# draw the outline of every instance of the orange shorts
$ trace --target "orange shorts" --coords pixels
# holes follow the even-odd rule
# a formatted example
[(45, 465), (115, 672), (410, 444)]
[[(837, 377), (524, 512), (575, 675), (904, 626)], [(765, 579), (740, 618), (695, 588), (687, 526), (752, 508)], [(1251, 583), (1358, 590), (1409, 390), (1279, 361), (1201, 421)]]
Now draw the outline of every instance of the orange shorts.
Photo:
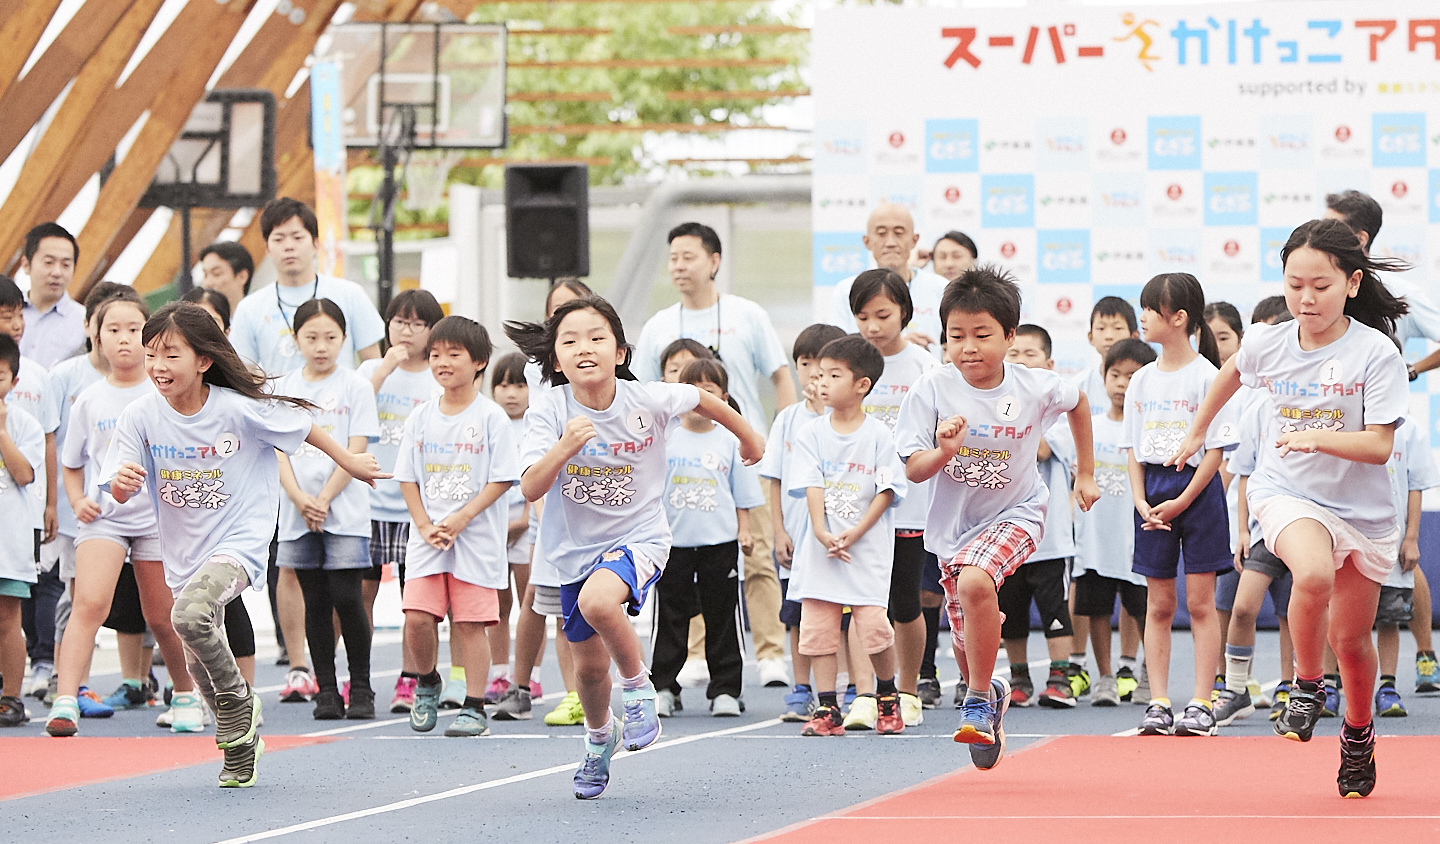
[(421, 577), (406, 579), (402, 599), (402, 610), (425, 612), (439, 619), (449, 614), (454, 622), (493, 624), (499, 621), (498, 591), (459, 580), (450, 572)]
[[(808, 656), (830, 656), (839, 651), (843, 608), (840, 604), (814, 599), (804, 599), (801, 603), (801, 615), (799, 648), (801, 653)], [(867, 654), (879, 653), (894, 644), (894, 635), (884, 606), (851, 606), (851, 626), (857, 628), (861, 644)]]

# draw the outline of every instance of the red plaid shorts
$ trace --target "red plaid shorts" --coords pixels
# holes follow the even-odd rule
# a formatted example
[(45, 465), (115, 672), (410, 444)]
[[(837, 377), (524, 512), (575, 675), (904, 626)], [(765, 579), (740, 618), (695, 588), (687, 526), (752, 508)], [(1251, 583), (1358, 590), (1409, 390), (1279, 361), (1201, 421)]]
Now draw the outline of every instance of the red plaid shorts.
[(986, 529), (977, 537), (965, 545), (953, 559), (940, 561), (941, 583), (946, 595), (946, 608), (955, 647), (964, 652), (964, 632), (963, 614), (956, 588), (959, 573), (965, 566), (973, 566), (985, 572), (994, 580), (997, 592), (1007, 577), (1016, 571), (1036, 550), (1036, 542), (1024, 529), (1011, 522), (999, 522)]

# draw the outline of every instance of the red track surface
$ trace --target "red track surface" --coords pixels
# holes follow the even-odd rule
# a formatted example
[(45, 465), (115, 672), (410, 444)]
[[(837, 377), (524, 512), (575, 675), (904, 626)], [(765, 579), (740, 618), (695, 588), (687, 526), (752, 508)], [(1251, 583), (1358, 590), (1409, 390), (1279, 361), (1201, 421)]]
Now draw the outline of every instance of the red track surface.
[(1318, 737), (1306, 745), (1269, 737), (1198, 738), (1071, 736), (1042, 741), (1006, 758), (995, 770), (984, 772), (970, 768), (751, 840), (779, 844), (833, 844), (838, 841), (895, 841), (1012, 840), (1018, 833), (1027, 838), (1049, 828), (1068, 841), (1212, 841), (1261, 835), (1278, 840), (1322, 832), (1344, 841), (1431, 840), (1440, 829), (1440, 790), (1434, 773), (1440, 757), (1440, 737), (1381, 737), (1377, 750), (1379, 776), (1375, 793), (1363, 800), (1341, 800), (1334, 785), (1339, 753), (1336, 737)]
[[(0, 779), (0, 800), (7, 800), (45, 792), (146, 775), (175, 768), (204, 764), (213, 765), (218, 775), (221, 755), (212, 736), (166, 736), (150, 738), (85, 738), (16, 737), (0, 739), (0, 754), (5, 774)], [(331, 738), (264, 735), (266, 755), (277, 751), (336, 740)]]

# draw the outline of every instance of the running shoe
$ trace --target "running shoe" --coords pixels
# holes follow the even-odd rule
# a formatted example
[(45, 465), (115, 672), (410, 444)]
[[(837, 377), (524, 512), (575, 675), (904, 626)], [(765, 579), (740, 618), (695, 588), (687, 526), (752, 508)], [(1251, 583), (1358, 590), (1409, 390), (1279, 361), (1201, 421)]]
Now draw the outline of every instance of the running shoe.
[(258, 762), (263, 754), (265, 747), (263, 739), (257, 736), (252, 743), (224, 750), (224, 761), (219, 778), (219, 785), (223, 788), (248, 788), (254, 785), (258, 777)]
[(1378, 689), (1375, 696), (1375, 712), (1382, 717), (1407, 717), (1408, 713), (1403, 704), (1401, 697), (1393, 686), (1387, 682)]
[(343, 698), (337, 689), (331, 688), (321, 690), (314, 698), (314, 705), (312, 716), (314, 720), (339, 720), (345, 717), (345, 706)]
[(906, 727), (912, 727), (922, 725), (924, 720), (922, 703), (919, 697), (908, 693), (899, 692), (901, 716)]
[(1017, 674), (1012, 671), (1010, 702), (1011, 706), (1026, 707), (1034, 706), (1036, 701), (1033, 682), (1028, 674)]
[[(213, 716), (207, 704), (202, 700), (200, 704), (200, 728), (196, 730), (174, 730), (174, 722), (177, 713), (173, 704), (158, 715), (155, 723), (158, 728), (170, 729), (174, 732), (189, 732), (200, 731), (209, 726), (213, 723)], [(182, 721), (190, 716), (182, 712)], [(263, 715), (261, 720), (263, 724)]]
[(1440, 692), (1440, 664), (1433, 653), (1421, 653), (1416, 655), (1416, 693), (1425, 694), (1429, 693)]
[(529, 689), (516, 685), (507, 690), (496, 706), (493, 717), (497, 720), (507, 721), (512, 720), (530, 720), (532, 716), (532, 696)]
[(51, 679), (54, 675), (54, 665), (49, 662), (33, 662), (30, 684), (26, 689), (24, 695), (39, 700), (43, 700), (50, 686)]
[(79, 710), (76, 698), (69, 696), (59, 696), (51, 707), (46, 726), (46, 732), (53, 737), (66, 737), (75, 735), (78, 730)]
[(1256, 709), (1270, 709), (1273, 703), (1270, 697), (1266, 695), (1258, 682), (1253, 677), (1247, 681), (1247, 690), (1250, 695), (1253, 704)]
[[(500, 676), (492, 680), (487, 687), (483, 697), (487, 704), (492, 704), (497, 703), (504, 694), (512, 685), (509, 679), (504, 676)], [(444, 702), (442, 698), (442, 706)]]
[(737, 717), (743, 713), (745, 708), (743, 701), (736, 697), (728, 694), (720, 694), (710, 701), (710, 710), (712, 717)]
[[(280, 693), (280, 701), (286, 703), (296, 703), (308, 701), (313, 694), (318, 693), (318, 684), (314, 680), (313, 676), (308, 667), (294, 667), (287, 672), (285, 684)], [(315, 692), (311, 691), (313, 682), (315, 686)]]
[(1342, 704), (1342, 698), (1341, 693), (1338, 688), (1326, 684), (1324, 687), (1324, 698), (1321, 713), (1321, 717), (1329, 718), (1338, 717), (1340, 708)]
[[(445, 710), (458, 709), (463, 706), (468, 691), (466, 679), (450, 677), (445, 681), (443, 691), (438, 702), (438, 707)], [(486, 703), (491, 702), (487, 698)]]
[(1274, 725), (1275, 732), (1282, 737), (1297, 741), (1305, 742), (1310, 740), (1323, 708), (1325, 691), (1313, 684), (1301, 681), (1292, 686), (1285, 706)]
[(483, 737), (489, 735), (488, 720), (484, 707), (477, 709), (468, 707), (462, 707), (450, 726), (443, 732), (446, 737)]
[(115, 710), (104, 702), (98, 695), (87, 687), (82, 685), (79, 689), (77, 700), (81, 718), (108, 718), (113, 716)]
[(1218, 726), (1214, 715), (1211, 709), (1196, 703), (1191, 703), (1184, 709), (1180, 718), (1174, 724), (1174, 736), (1218, 736)]
[(539, 681), (533, 680), (529, 683), (529, 689), (532, 700), (540, 700), (543, 696), (543, 692), (542, 687)]
[(204, 706), (198, 692), (177, 692), (174, 696), (170, 711), (172, 721), (170, 726), (172, 731), (177, 733), (188, 732), (203, 732), (205, 724), (205, 717)]
[(917, 693), (923, 709), (935, 709), (941, 697), (941, 687), (937, 678), (921, 678), (917, 684)]
[(1375, 733), (1373, 721), (1364, 728), (1363, 738), (1357, 739), (1351, 736), (1351, 729), (1347, 724), (1342, 728), (1340, 740), (1341, 752), (1341, 763), (1337, 779), (1338, 790), (1341, 797), (1351, 798), (1366, 797), (1372, 792), (1376, 784), (1375, 743)]
[(900, 711), (901, 707), (900, 695), (896, 692), (880, 696), (876, 699), (877, 709), (877, 716), (875, 724), (875, 730), (878, 735), (894, 735), (903, 733), (905, 728), (904, 720)]
[(1091, 691), (1091, 678), (1084, 666), (1073, 663), (1070, 663), (1064, 674), (1069, 681), (1075, 699), (1082, 697)]
[(1147, 708), (1139, 727), (1139, 735), (1146, 736), (1169, 736), (1175, 734), (1175, 726), (1173, 713), (1169, 706), (1152, 702)]
[(815, 716), (817, 705), (816, 698), (810, 686), (803, 684), (796, 684), (791, 692), (784, 697), (785, 710), (780, 717), (782, 721), (792, 723), (805, 723)]
[(1073, 708), (1077, 703), (1073, 692), (1074, 686), (1064, 670), (1052, 668), (1047, 679), (1046, 686), (1036, 697), (1040, 706), (1047, 708)]
[(969, 693), (965, 682), (962, 676), (957, 682), (953, 701), (955, 709), (960, 710), (964, 709), (964, 702)]
[(29, 719), (29, 715), (19, 697), (9, 696), (0, 697), (0, 727), (17, 727), (26, 724)]
[(622, 729), (622, 742), (628, 751), (637, 751), (649, 746), (659, 739), (662, 730), (661, 723), (656, 710), (656, 689), (648, 680), (645, 687), (622, 691), (623, 724)]
[(362, 687), (358, 686), (352, 687), (350, 696), (346, 700), (345, 719), (350, 720), (373, 720), (376, 716), (374, 690), (367, 684)]
[(1122, 667), (1117, 672), (1115, 677), (1119, 701), (1128, 702), (1132, 701), (1132, 696), (1139, 684), (1132, 670), (1128, 667)]
[(406, 713), (410, 712), (414, 701), (417, 679), (412, 677), (402, 677), (397, 680), (390, 706), (390, 712), (394, 714)]
[(788, 687), (790, 683), (790, 677), (783, 660), (775, 657), (758, 660), (757, 667), (760, 680), (764, 687)]
[[(1009, 706), (1009, 684), (1002, 678), (994, 678), (991, 682), (990, 692), (995, 701), (966, 700), (967, 712), (962, 718), (961, 726), (954, 736), (954, 741), (968, 743), (972, 764), (979, 770), (989, 770), (997, 766), (1004, 757), (1006, 745), (1006, 737), (1003, 726), (1003, 718)], [(983, 733), (968, 737), (963, 734), (972, 706), (976, 714), (988, 721), (989, 740), (974, 741), (966, 739), (981, 737)]]
[(217, 692), (215, 696), (216, 706), (216, 744), (222, 751), (255, 743), (258, 736), (261, 702), (251, 689), (247, 688), (244, 694)]
[(1268, 717), (1272, 721), (1277, 721), (1284, 710), (1290, 694), (1291, 686), (1289, 681), (1282, 680), (1278, 683), (1274, 692), (1272, 708)]
[(1118, 706), (1120, 699), (1117, 687), (1116, 677), (1109, 675), (1102, 675), (1096, 679), (1091, 702), (1092, 706), (1101, 707), (1113, 707)]
[(428, 732), (434, 729), (438, 720), (439, 699), (441, 692), (440, 684), (431, 685), (417, 684), (413, 703), (410, 715), (410, 723), (412, 730), (419, 732)]
[(847, 714), (844, 721), (844, 727), (848, 730), (866, 731), (875, 729), (879, 713), (877, 700), (874, 694), (863, 694), (856, 697)]
[(848, 712), (858, 695), (857, 688), (854, 683), (847, 684), (847, 686), (841, 702), (842, 711)]
[(544, 717), (543, 722), (548, 726), (573, 726), (583, 724), (584, 718), (583, 709), (576, 692), (570, 690), (555, 707)]
[(1220, 693), (1226, 689), (1225, 675), (1222, 673), (1216, 675), (1212, 688), (1210, 697), (1212, 704), (1218, 701)]
[(845, 732), (840, 711), (837, 707), (829, 706), (819, 706), (812, 717), (802, 729), (802, 736), (812, 737), (816, 736), (827, 737), (843, 737)]
[(672, 717), (676, 711), (684, 710), (679, 695), (667, 689), (657, 691), (656, 708), (658, 717), (665, 718)]
[(585, 743), (586, 756), (573, 778), (573, 793), (577, 799), (594, 799), (600, 797), (608, 786), (610, 778), (610, 765), (613, 755), (621, 740), (623, 725), (612, 715), (610, 737), (604, 745), (593, 744), (587, 739)]
[(145, 708), (153, 703), (153, 695), (147, 685), (133, 686), (128, 682), (123, 682), (112, 694), (103, 699), (103, 703), (118, 711)]
[(1142, 662), (1137, 687), (1131, 697), (1131, 702), (1135, 704), (1148, 706), (1152, 697), (1148, 674), (1148, 666)]
[(1256, 708), (1248, 691), (1238, 692), (1233, 692), (1227, 689), (1221, 693), (1220, 699), (1215, 705), (1214, 716), (1217, 726), (1228, 726), (1236, 720), (1243, 719), (1254, 713)]

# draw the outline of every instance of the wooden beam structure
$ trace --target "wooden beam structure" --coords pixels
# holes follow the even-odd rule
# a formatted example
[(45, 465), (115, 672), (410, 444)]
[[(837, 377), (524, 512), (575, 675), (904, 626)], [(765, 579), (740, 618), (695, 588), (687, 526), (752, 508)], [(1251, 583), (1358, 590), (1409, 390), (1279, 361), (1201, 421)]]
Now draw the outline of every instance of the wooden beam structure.
[[(2, 0), (0, 4), (0, 50), (0, 98), (19, 77), (21, 72), (62, 0)], [(2, 153), (1, 160), (9, 153)]]

